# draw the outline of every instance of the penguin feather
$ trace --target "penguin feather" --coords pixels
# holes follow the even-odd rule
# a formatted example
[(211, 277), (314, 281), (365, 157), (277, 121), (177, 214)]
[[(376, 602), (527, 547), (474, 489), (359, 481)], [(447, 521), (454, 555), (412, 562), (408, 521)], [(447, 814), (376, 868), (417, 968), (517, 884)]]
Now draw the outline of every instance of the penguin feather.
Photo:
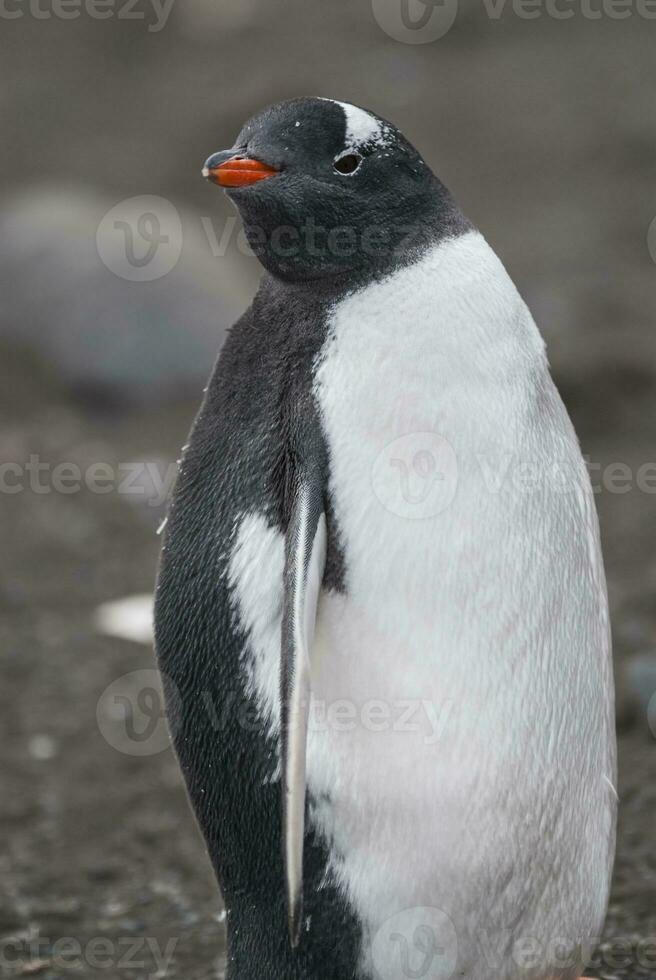
[(303, 849), (305, 822), (306, 774), (306, 747), (310, 701), (310, 658), (318, 598), (326, 560), (326, 524), (320, 488), (311, 484), (307, 479), (300, 479), (295, 489), (285, 544), (284, 600), (281, 641), (280, 681), (281, 689), (281, 726), (283, 849), (289, 934), (292, 946), (298, 946), (302, 917)]

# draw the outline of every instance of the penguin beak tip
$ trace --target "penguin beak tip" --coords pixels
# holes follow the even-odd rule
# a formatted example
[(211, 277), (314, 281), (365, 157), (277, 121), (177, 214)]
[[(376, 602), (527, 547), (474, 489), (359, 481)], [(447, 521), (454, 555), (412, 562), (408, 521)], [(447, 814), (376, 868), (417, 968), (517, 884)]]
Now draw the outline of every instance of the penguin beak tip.
[(225, 188), (240, 188), (277, 175), (280, 171), (259, 160), (234, 154), (230, 150), (214, 155), (207, 160), (201, 171), (203, 177)]

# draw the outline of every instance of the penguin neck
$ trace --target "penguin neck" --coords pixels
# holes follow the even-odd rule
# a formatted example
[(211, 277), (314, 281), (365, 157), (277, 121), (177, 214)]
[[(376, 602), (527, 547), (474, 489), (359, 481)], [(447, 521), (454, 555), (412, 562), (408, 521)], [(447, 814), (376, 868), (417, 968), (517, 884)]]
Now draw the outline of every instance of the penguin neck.
[(428, 250), (444, 239), (457, 237), (474, 227), (461, 211), (448, 190), (433, 174), (424, 191), (411, 199), (400, 199), (364, 217), (351, 218), (347, 215), (342, 223), (333, 216), (323, 223), (320, 217), (311, 215), (286, 224), (281, 215), (275, 220), (262, 221), (262, 215), (244, 215), (244, 225), (247, 236), (267, 274), (265, 278), (284, 284), (295, 292), (318, 291), (335, 296), (344, 295), (353, 289), (381, 279), (397, 270), (415, 262)]

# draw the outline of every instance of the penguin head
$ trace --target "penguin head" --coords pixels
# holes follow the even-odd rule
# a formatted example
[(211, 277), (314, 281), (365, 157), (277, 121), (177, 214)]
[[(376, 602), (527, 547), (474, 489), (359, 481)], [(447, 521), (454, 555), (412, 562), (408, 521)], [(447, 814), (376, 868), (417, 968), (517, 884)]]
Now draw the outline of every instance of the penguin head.
[(225, 189), (241, 213), (250, 246), (267, 270), (281, 279), (296, 281), (340, 275), (356, 275), (387, 268), (412, 257), (419, 249), (456, 228), (463, 219), (452, 199), (413, 147), (395, 126), (378, 116), (353, 105), (320, 98), (304, 98), (284, 102), (264, 109), (245, 124), (232, 148), (211, 155), (205, 163), (202, 175)]

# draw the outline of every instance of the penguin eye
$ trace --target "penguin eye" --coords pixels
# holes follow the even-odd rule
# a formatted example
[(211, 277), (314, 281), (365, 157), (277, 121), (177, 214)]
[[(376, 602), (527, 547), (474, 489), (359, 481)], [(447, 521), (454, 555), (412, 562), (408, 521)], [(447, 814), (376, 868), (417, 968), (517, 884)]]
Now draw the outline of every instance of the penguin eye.
[(334, 161), (333, 166), (336, 171), (343, 175), (350, 175), (356, 172), (359, 168), (362, 162), (362, 156), (356, 153), (348, 153), (339, 157)]

